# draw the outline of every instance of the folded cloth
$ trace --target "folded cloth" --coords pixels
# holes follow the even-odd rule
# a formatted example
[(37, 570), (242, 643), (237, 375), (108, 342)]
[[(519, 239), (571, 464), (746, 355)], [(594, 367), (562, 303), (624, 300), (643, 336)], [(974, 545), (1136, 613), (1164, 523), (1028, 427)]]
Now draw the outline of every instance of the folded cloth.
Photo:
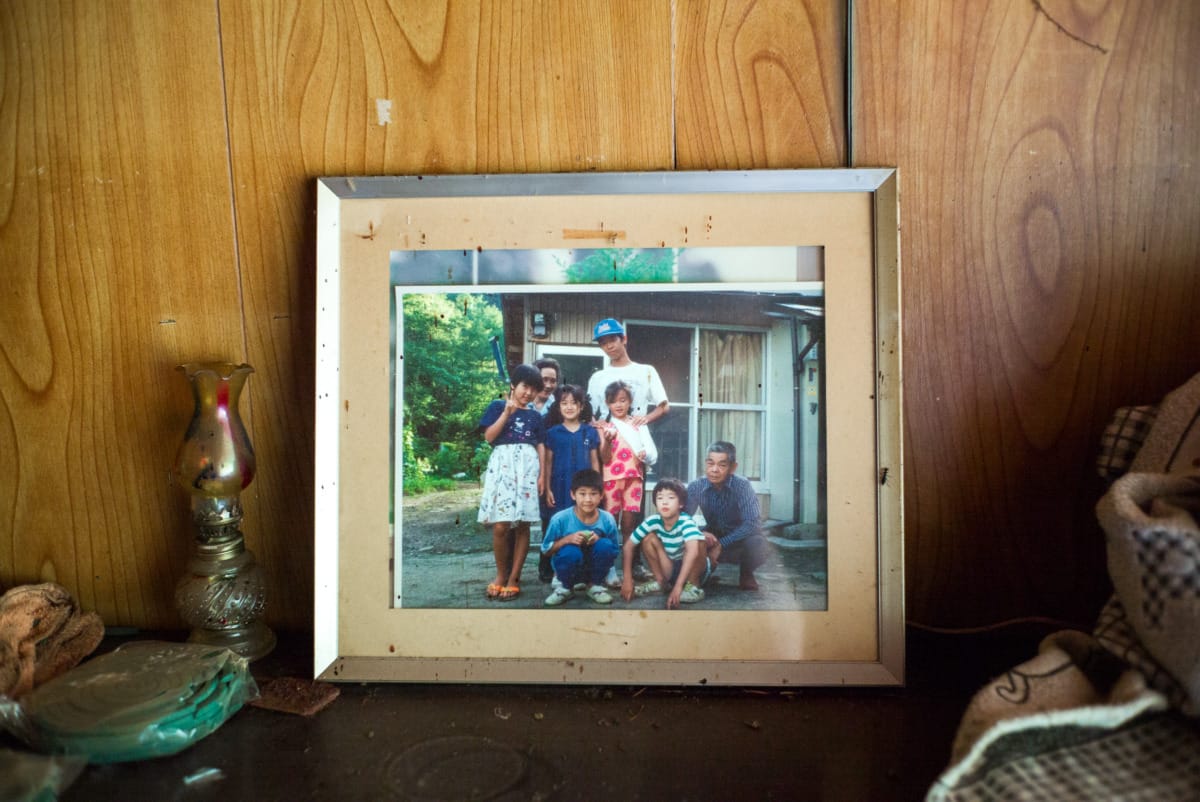
[(957, 733), (950, 765), (928, 792), (930, 802), (976, 802), (999, 799), (1200, 799), (1200, 728), (1181, 714), (1200, 715), (1200, 462), (1200, 378), (1198, 374), (1156, 406), (1120, 409), (1102, 438), (1099, 472), (1112, 485), (1097, 506), (1097, 518), (1105, 533), (1109, 571), (1116, 592), (1099, 616), (1093, 637), (1077, 632), (1056, 633), (1043, 641), (1037, 656), (990, 683), (973, 698)]
[(1130, 472), (1184, 474), (1200, 472), (1200, 372), (1192, 379), (1166, 396), (1158, 408), (1145, 440), (1137, 452), (1130, 466)]
[(1200, 373), (1164, 398), (1130, 464), (1130, 472), (1115, 481), (1097, 506), (1097, 517), (1106, 534), (1108, 568), (1126, 625), (1133, 631), (1142, 648), (1181, 686), (1186, 697), (1181, 708), (1187, 713), (1200, 716), (1200, 588)]
[[(966, 759), (973, 748), (980, 748), (982, 735), (1005, 721), (1004, 731), (1041, 727), (1056, 721), (1087, 722), (1094, 726), (1115, 726), (1146, 710), (1166, 708), (1163, 696), (1147, 688), (1143, 679), (1136, 671), (1130, 671), (1086, 633), (1062, 630), (1043, 639), (1036, 656), (996, 678), (976, 694), (970, 703), (958, 730), (952, 750), (952, 763)], [(1078, 711), (1088, 708), (1086, 716), (1062, 715), (1064, 711)], [(982, 739), (984, 747), (992, 738)]]
[(39, 685), (75, 666), (98, 646), (103, 636), (104, 626), (100, 616), (92, 612), (82, 612), (75, 600), (65, 588), (54, 583), (17, 586), (0, 597), (0, 694), (17, 699)]
[[(1147, 687), (1142, 675), (1126, 667), (1085, 632), (1063, 631), (1044, 638), (1036, 656), (993, 680), (975, 695), (967, 709), (955, 739), (950, 766), (930, 789), (927, 799), (933, 802), (1011, 798), (1016, 789), (1048, 789), (1065, 775), (1063, 753), (1067, 747), (1102, 743), (1139, 715), (1167, 708), (1165, 696)], [(1103, 769), (1121, 775), (1129, 768), (1115, 763)], [(1092, 780), (1100, 784), (1104, 772), (1097, 770)], [(1047, 793), (1038, 799), (1059, 798)], [(1060, 798), (1081, 798), (1067, 794)]]
[(1138, 639), (1159, 664), (1170, 673), (1186, 692), (1185, 713), (1200, 715), (1200, 524), (1200, 475), (1180, 476), (1166, 474), (1130, 473), (1115, 482), (1096, 510), (1107, 537), (1108, 568), (1116, 594)]

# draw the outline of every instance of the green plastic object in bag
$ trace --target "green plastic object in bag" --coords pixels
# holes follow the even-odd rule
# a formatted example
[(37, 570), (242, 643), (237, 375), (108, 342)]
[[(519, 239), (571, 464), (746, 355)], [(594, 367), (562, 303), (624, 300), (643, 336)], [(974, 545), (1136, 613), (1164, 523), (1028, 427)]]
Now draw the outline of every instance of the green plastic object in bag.
[(177, 753), (215, 731), (248, 700), (259, 694), (248, 668), (249, 661), (226, 649), (197, 644), (146, 641), (130, 643), (76, 667), (24, 696), (20, 702), (20, 728), (10, 727), (40, 751), (83, 756), (97, 764), (138, 760)]

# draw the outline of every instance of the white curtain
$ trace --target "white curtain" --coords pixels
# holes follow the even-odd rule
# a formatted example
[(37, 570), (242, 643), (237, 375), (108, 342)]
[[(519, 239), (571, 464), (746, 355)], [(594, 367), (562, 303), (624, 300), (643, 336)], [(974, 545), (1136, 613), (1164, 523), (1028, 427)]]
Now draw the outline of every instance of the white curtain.
[(752, 481), (762, 477), (762, 431), (764, 414), (761, 410), (721, 409), (727, 405), (762, 407), (763, 402), (762, 371), (763, 337), (759, 333), (701, 330), (700, 335), (699, 374), (699, 457), (702, 463), (707, 446), (715, 440), (727, 440), (737, 447), (738, 473)]

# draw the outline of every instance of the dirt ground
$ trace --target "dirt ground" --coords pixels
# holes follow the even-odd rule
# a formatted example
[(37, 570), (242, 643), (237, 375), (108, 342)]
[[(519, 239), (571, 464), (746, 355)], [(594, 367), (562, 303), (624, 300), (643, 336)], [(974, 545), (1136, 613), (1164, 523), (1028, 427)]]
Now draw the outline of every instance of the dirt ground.
[[(430, 608), (541, 608), (550, 586), (537, 580), (538, 549), (542, 538), (539, 524), (532, 527), (530, 551), (523, 571), (521, 596), (506, 603), (486, 599), (485, 587), (495, 576), (490, 531), (476, 522), (480, 489), (478, 483), (463, 483), (458, 489), (419, 495), (403, 500), (399, 527), (403, 540), (400, 593), (403, 607)], [(734, 610), (821, 610), (826, 608), (826, 551), (823, 541), (791, 541), (773, 537), (771, 556), (756, 574), (761, 588), (756, 592), (741, 591), (737, 586), (737, 566), (721, 565), (705, 585), (706, 598), (691, 609)], [(613, 609), (657, 609), (665, 606), (665, 596), (638, 598), (626, 603), (617, 594)], [(583, 594), (577, 594), (564, 607), (590, 606), (594, 604)]]

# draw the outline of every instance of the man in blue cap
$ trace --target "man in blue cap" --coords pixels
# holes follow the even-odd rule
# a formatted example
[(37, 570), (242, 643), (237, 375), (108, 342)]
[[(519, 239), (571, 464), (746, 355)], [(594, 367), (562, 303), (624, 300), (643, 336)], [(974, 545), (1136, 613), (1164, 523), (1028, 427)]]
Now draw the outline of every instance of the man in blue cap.
[(627, 338), (625, 328), (615, 319), (607, 318), (598, 322), (594, 327), (593, 338), (608, 358), (607, 366), (593, 374), (589, 380), (587, 391), (595, 419), (600, 420), (606, 416), (605, 389), (611, 382), (622, 381), (631, 388), (633, 424), (642, 426), (657, 420), (667, 413), (669, 406), (666, 391), (657, 371), (653, 366), (632, 361), (627, 352)]

